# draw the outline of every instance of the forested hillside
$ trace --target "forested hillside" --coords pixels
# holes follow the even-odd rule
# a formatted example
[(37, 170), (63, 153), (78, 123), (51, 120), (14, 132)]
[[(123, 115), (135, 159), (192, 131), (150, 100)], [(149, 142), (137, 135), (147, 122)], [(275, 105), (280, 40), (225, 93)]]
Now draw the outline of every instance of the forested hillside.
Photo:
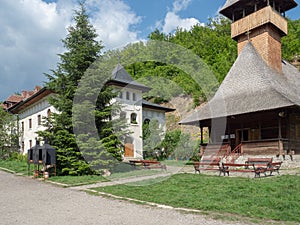
[[(205, 26), (196, 25), (189, 31), (179, 29), (173, 34), (166, 34), (162, 33), (157, 29), (149, 35), (149, 40), (154, 40), (165, 41), (177, 44), (190, 50), (201, 58), (209, 67), (220, 83), (223, 80), (237, 57), (237, 44), (230, 36), (230, 21), (222, 17), (215, 17)], [(138, 79), (147, 85), (155, 88), (145, 97), (150, 99), (157, 95), (159, 89), (164, 91), (164, 97), (153, 99), (157, 102), (168, 101), (173, 96), (180, 92), (179, 87), (183, 89), (185, 94), (193, 96), (195, 106), (206, 100), (206, 96), (196, 82), (189, 78), (184, 72), (177, 68), (157, 62), (139, 62), (126, 67), (127, 71), (132, 75), (134, 79)], [(300, 19), (298, 20), (289, 20), (289, 32), (288, 36), (282, 39), (282, 52), (283, 58), (291, 62), (300, 61)], [(149, 80), (149, 77), (162, 77), (171, 82), (175, 82), (178, 86), (170, 86), (164, 89), (162, 84), (155, 84), (155, 80)], [(136, 43), (131, 46), (130, 51), (143, 44), (141, 43)], [(125, 48), (123, 53), (129, 50)], [(146, 80), (142, 78), (147, 77)]]

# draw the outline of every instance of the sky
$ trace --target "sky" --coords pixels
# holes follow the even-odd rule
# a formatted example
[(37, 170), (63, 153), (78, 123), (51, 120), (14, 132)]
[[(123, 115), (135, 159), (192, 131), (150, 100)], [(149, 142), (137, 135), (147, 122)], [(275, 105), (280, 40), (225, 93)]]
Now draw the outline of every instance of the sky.
[[(21, 93), (22, 90), (33, 90), (36, 85), (43, 85), (47, 80), (44, 73), (51, 73), (51, 69), (56, 69), (56, 66), (59, 61), (57, 54), (64, 52), (61, 40), (65, 38), (67, 33), (66, 28), (72, 24), (72, 17), (77, 5), (77, 0), (0, 0), (1, 5), (0, 12), (0, 101), (4, 101), (9, 95), (16, 93)], [(203, 24), (207, 23), (208, 19), (217, 16), (220, 8), (225, 4), (226, 0), (85, 0), (89, 11), (90, 21), (96, 29), (99, 37), (106, 50), (119, 48), (123, 47), (127, 44), (142, 40), (146, 40), (148, 35), (156, 29), (166, 33), (171, 33), (178, 27), (189, 30), (194, 24)], [(300, 19), (300, 6), (287, 12), (287, 17), (294, 19)]]

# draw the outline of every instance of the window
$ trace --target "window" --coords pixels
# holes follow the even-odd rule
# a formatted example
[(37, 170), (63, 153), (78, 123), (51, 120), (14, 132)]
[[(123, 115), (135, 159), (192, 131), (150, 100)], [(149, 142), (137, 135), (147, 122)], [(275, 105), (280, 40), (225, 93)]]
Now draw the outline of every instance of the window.
[(144, 120), (144, 124), (149, 124), (150, 122), (150, 118), (149, 120), (148, 118)]
[(131, 123), (133, 124), (137, 124), (137, 114), (136, 113), (132, 113), (131, 116)]
[(134, 93), (132, 93), (132, 100), (135, 101), (136, 101), (136, 94)]
[(119, 98), (121, 98), (122, 100), (123, 96), (123, 92), (121, 90), (119, 93)]
[(130, 100), (130, 93), (128, 92), (126, 92), (126, 99), (129, 100)]
[(47, 112), (47, 117), (49, 118), (51, 115), (51, 110), (49, 108)]
[(29, 129), (33, 128), (32, 127), (32, 119), (29, 119)]
[(24, 132), (24, 122), (21, 122), (21, 132)]
[(32, 148), (32, 140), (29, 140), (29, 148)]
[(24, 141), (23, 142), (22, 140), (21, 149), (24, 153), (25, 148), (25, 144)]
[(41, 115), (38, 115), (37, 118), (37, 124), (40, 125), (41, 125)]

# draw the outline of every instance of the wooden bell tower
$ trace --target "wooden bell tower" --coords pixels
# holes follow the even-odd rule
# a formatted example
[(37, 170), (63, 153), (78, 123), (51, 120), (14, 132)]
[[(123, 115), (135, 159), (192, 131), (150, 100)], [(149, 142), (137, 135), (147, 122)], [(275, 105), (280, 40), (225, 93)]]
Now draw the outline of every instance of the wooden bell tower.
[(297, 3), (293, 0), (227, 0), (220, 13), (232, 20), (231, 31), (231, 37), (238, 42), (238, 52), (239, 54), (248, 41), (251, 41), (254, 47), (270, 67), (281, 73), (282, 71), (281, 44), (281, 38), (287, 34), (288, 30), (287, 25), (287, 21), (285, 18), (285, 12), (297, 6)]

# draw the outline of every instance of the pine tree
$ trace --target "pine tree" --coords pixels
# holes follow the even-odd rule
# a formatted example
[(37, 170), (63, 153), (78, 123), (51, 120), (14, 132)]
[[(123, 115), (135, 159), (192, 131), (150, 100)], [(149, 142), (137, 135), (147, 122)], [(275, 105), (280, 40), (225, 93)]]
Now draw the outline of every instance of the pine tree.
[(67, 175), (79, 175), (91, 173), (90, 166), (85, 160), (77, 145), (75, 136), (73, 132), (72, 119), (72, 105), (75, 92), (79, 82), (85, 72), (89, 67), (98, 57), (102, 48), (101, 42), (96, 41), (97, 35), (95, 30), (88, 20), (88, 15), (84, 3), (81, 2), (78, 10), (76, 10), (73, 17), (75, 24), (69, 27), (67, 37), (62, 41), (66, 50), (63, 54), (59, 54), (60, 60), (56, 70), (52, 70), (53, 75), (47, 74), (46, 75), (48, 79), (47, 87), (52, 90), (56, 94), (49, 101), (60, 113), (53, 113), (46, 123), (47, 130), (43, 132), (39, 132), (39, 135), (50, 140), (50, 144), (56, 148), (57, 154), (57, 167), (60, 174)]
[(12, 156), (13, 152), (18, 152), (18, 141), (19, 135), (16, 118), (14, 116), (7, 112), (0, 106), (0, 159), (3, 159), (8, 158)]

